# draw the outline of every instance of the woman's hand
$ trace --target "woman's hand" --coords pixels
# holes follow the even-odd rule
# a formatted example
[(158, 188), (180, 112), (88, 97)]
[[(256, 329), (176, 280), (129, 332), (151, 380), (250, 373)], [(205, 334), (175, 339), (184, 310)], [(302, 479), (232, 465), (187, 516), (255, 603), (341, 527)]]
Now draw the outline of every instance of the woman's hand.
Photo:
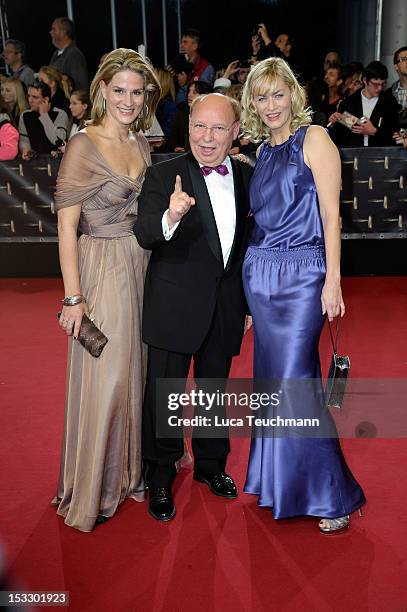
[(342, 318), (345, 313), (345, 305), (342, 296), (340, 282), (336, 281), (325, 281), (321, 296), (322, 310), (323, 315), (327, 314), (328, 320), (331, 322), (339, 313)]
[(60, 318), (59, 319), (59, 324), (65, 331), (68, 336), (73, 335), (75, 339), (78, 337), (79, 332), (83, 315), (84, 314), (90, 314), (86, 303), (83, 302), (73, 306), (63, 306)]

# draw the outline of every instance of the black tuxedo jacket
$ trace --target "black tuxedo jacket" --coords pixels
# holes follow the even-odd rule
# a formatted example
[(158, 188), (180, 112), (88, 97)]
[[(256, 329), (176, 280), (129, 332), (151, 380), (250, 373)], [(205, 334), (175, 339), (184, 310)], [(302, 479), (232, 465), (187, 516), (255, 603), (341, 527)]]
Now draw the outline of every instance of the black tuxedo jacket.
[[(382, 92), (372, 113), (370, 120), (377, 129), (375, 136), (369, 136), (368, 146), (391, 146), (395, 145), (392, 135), (398, 128), (398, 112), (399, 106), (393, 95), (389, 95), (388, 92)], [(336, 122), (330, 131), (330, 134), (336, 145), (340, 147), (364, 147), (364, 135), (354, 134), (346, 127)], [(359, 118), (363, 116), (363, 109), (362, 105), (361, 90), (344, 99), (339, 105), (338, 110), (342, 114), (345, 110)]]
[[(189, 153), (148, 168), (139, 201), (135, 234), (140, 245), (152, 252), (146, 276), (143, 315), (143, 341), (150, 345), (170, 351), (191, 354), (195, 353), (203, 342), (208, 331), (216, 308), (220, 317), (222, 333), (221, 341), (226, 355), (231, 356), (239, 354), (247, 308), (242, 285), (241, 270), (246, 244), (249, 207), (248, 198), (248, 187), (252, 169), (247, 164), (231, 159), (234, 178), (236, 213), (236, 227), (233, 245), (226, 268), (224, 268), (220, 242), (208, 191), (197, 160)], [(173, 192), (177, 173), (181, 176), (183, 191), (194, 197), (196, 203), (182, 219), (171, 240), (165, 241), (162, 230), (162, 216), (169, 206), (170, 197)]]

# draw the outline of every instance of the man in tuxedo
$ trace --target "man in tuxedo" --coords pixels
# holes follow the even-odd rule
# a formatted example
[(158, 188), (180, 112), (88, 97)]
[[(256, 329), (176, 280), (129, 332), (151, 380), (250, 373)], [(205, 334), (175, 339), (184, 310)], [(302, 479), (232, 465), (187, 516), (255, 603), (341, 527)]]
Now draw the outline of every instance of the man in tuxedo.
[[(246, 305), (241, 279), (241, 268), (245, 250), (248, 210), (248, 185), (251, 172), (250, 166), (229, 157), (228, 152), (239, 131), (239, 107), (236, 101), (218, 94), (199, 96), (192, 105), (189, 128), (191, 152), (148, 168), (140, 198), (135, 234), (141, 246), (152, 251), (146, 277), (143, 314), (143, 339), (148, 345), (148, 369), (143, 415), (143, 457), (149, 494), (149, 513), (158, 520), (168, 521), (176, 514), (171, 489), (176, 473), (175, 463), (183, 456), (184, 448), (182, 428), (178, 428), (178, 437), (161, 437), (156, 434), (157, 419), (165, 419), (170, 415), (167, 403), (157, 404), (156, 379), (187, 379), (192, 356), (194, 360), (194, 377), (201, 379), (228, 378), (233, 355), (239, 354), (244, 328)], [(235, 498), (238, 492), (232, 478), (225, 473), (226, 460), (230, 449), (228, 438), (206, 438), (194, 434), (192, 444), (195, 459), (194, 479), (207, 484), (212, 493), (228, 498)]]
[[(399, 106), (393, 95), (388, 91), (384, 92), (388, 72), (386, 67), (380, 61), (374, 61), (367, 65), (362, 74), (364, 87), (343, 100), (339, 105), (338, 110), (329, 117), (329, 122), (332, 126), (330, 134), (336, 145), (340, 147), (389, 146), (394, 145), (393, 134), (398, 128), (398, 116)], [(345, 110), (359, 119), (365, 117), (366, 121), (354, 125), (351, 130), (338, 122)]]

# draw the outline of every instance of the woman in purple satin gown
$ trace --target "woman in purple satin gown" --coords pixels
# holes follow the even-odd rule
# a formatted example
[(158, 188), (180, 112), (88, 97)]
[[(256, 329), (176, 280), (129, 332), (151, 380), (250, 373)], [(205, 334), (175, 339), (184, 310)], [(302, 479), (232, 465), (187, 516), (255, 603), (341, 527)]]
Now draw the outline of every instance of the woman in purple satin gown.
[[(304, 515), (322, 517), (319, 526), (321, 533), (337, 533), (349, 526), (349, 515), (365, 503), (364, 494), (349, 469), (343, 456), (332, 419), (321, 402), (318, 345), (325, 317), (331, 321), (345, 312), (340, 285), (340, 239), (339, 216), (340, 160), (338, 152), (324, 129), (319, 126), (310, 126), (310, 114), (305, 108), (305, 95), (288, 65), (280, 58), (269, 58), (256, 65), (249, 74), (242, 97), (242, 124), (246, 136), (255, 141), (265, 140), (260, 149), (250, 189), (251, 207), (254, 223), (243, 268), (243, 278), (247, 300), (253, 317), (254, 335), (254, 379), (281, 380), (288, 382), (289, 398), (283, 396), (282, 410), (303, 417), (321, 415), (328, 429), (320, 429), (320, 437), (305, 437), (300, 434), (281, 437), (264, 430), (252, 439), (245, 491), (259, 496), (259, 505), (271, 507), (275, 519)], [(304, 392), (307, 379), (314, 391)]]

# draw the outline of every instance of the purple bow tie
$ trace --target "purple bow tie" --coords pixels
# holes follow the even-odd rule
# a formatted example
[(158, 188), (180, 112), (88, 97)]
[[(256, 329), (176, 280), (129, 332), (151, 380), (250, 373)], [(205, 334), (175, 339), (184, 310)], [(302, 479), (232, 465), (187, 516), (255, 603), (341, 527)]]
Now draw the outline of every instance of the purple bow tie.
[(202, 175), (204, 176), (208, 176), (212, 171), (216, 171), (219, 174), (223, 176), (227, 175), (230, 172), (225, 164), (220, 164), (220, 165), (213, 167), (206, 166), (202, 166), (200, 169)]

